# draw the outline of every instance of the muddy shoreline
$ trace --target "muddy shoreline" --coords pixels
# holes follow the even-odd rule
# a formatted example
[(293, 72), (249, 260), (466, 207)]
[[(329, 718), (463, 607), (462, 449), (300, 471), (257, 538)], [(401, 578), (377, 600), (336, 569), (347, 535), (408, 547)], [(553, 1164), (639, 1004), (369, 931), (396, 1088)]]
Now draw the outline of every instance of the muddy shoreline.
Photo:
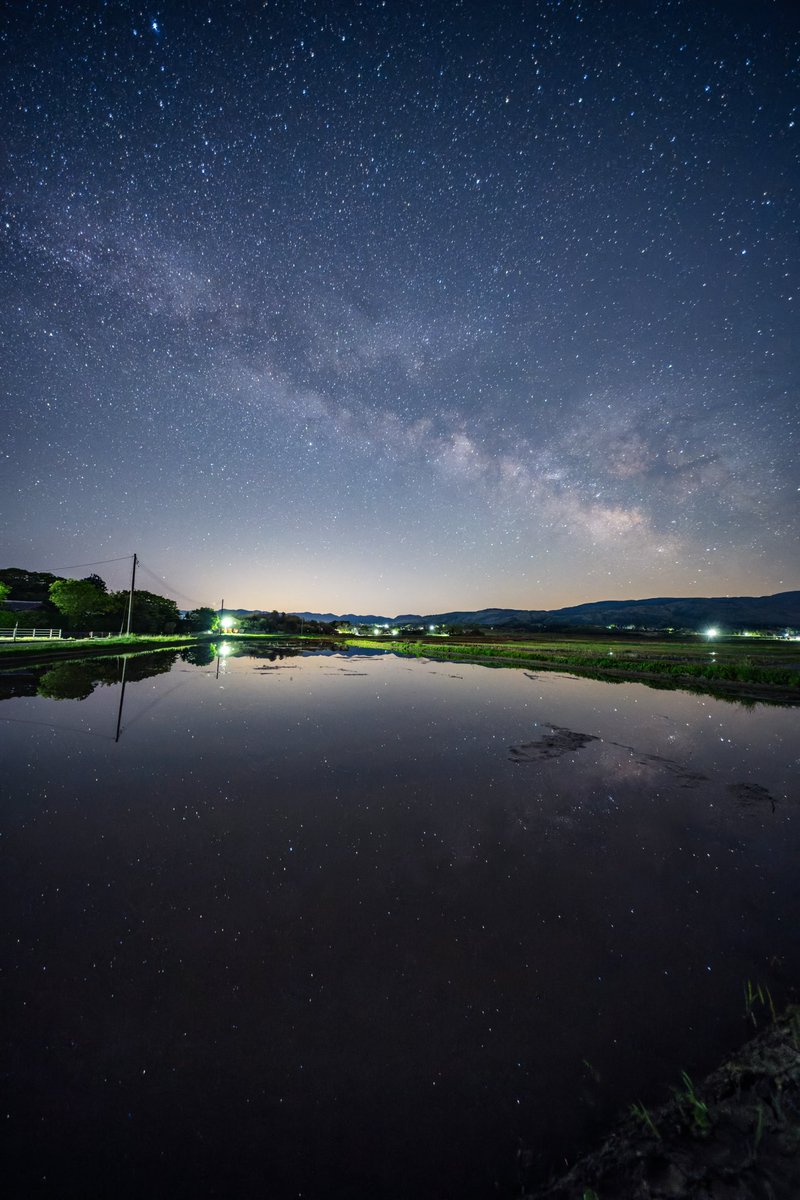
[(651, 1111), (636, 1103), (599, 1149), (584, 1156), (562, 1177), (536, 1189), (523, 1191), (523, 1200), (701, 1200), (796, 1200), (800, 1193), (800, 1007), (792, 1006), (705, 1079), (695, 1083), (686, 1076), (677, 1080), (672, 1100)]

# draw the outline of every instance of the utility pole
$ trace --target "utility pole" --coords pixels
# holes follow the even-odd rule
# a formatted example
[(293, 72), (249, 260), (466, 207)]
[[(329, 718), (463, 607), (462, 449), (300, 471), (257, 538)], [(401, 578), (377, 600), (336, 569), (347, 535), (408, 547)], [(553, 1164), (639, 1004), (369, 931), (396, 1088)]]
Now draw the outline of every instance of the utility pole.
[(136, 568), (138, 560), (136, 552), (133, 554), (132, 571), (130, 589), (128, 608), (126, 633), (130, 636), (131, 630), (132, 609), (133, 601), (135, 580)]

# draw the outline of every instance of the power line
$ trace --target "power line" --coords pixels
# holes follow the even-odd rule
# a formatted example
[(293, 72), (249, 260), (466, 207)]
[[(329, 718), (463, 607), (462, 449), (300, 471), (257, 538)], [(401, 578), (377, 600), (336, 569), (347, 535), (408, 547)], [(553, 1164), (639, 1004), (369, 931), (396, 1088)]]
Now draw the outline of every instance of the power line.
[(73, 564), (57, 566), (42, 569), (41, 573), (46, 573), (59, 570), (68, 570), (82, 568), (88, 566), (105, 564), (130, 560), (134, 556), (130, 555), (120, 557), (107, 560), (96, 560), (92, 562), (86, 562), (79, 564)]
[(178, 588), (173, 585), (162, 576), (159, 575), (139, 560), (139, 567), (160, 584), (168, 589), (183, 600), (188, 601), (192, 606), (199, 607), (203, 607), (202, 602), (185, 594)]
[[(165, 586), (179, 597), (195, 607), (203, 607), (203, 602), (188, 596), (161, 576), (147, 566), (139, 558), (138, 565), (139, 569), (144, 571), (161, 585)], [(117, 558), (72, 564), (53, 566), (41, 569), (41, 573), (47, 573), (62, 570), (73, 570), (91, 566), (104, 565), (118, 562), (129, 561), (134, 555), (126, 555)]]

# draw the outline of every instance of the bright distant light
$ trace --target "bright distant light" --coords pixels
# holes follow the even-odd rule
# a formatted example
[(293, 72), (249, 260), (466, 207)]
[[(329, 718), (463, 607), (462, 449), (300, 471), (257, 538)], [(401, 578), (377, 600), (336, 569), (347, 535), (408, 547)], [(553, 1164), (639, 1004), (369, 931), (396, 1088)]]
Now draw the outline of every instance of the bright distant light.
[(705, 632), (705, 636), (708, 638), (714, 638), (718, 636), (719, 632), (718, 628), (714, 627), (709, 627)]
[(230, 616), (222, 616), (220, 623), (222, 628), (226, 630), (230, 630), (234, 626), (235, 622), (234, 618)]
[(436, 631), (435, 630), (435, 626), (434, 625), (430, 625), (429, 627), (429, 631), (432, 632)]
[(399, 630), (395, 628), (394, 627), (391, 631), (393, 637), (394, 637), (398, 636), (399, 632)]

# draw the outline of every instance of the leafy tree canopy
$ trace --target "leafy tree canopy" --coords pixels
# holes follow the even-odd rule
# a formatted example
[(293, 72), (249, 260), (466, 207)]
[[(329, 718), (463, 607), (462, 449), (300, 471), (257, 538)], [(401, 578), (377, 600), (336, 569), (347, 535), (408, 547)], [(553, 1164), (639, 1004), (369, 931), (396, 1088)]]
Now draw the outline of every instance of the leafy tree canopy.
[(209, 607), (204, 606), (187, 612), (184, 619), (185, 628), (190, 631), (209, 631), (216, 627), (218, 620), (215, 610)]
[(87, 580), (74, 580), (62, 579), (50, 584), (49, 597), (59, 610), (75, 622), (82, 622), (106, 612), (108, 608), (106, 595), (92, 583)]
[(107, 594), (107, 586), (104, 580), (98, 574), (92, 574), (84, 578), (83, 582), (87, 582), (92, 584), (102, 592)]
[[(145, 591), (134, 590), (131, 626), (131, 633), (172, 633), (179, 626), (180, 616), (176, 602), (168, 598)], [(118, 615), (120, 623), (126, 618), (129, 596), (129, 591), (112, 592), (108, 599), (109, 611)]]

